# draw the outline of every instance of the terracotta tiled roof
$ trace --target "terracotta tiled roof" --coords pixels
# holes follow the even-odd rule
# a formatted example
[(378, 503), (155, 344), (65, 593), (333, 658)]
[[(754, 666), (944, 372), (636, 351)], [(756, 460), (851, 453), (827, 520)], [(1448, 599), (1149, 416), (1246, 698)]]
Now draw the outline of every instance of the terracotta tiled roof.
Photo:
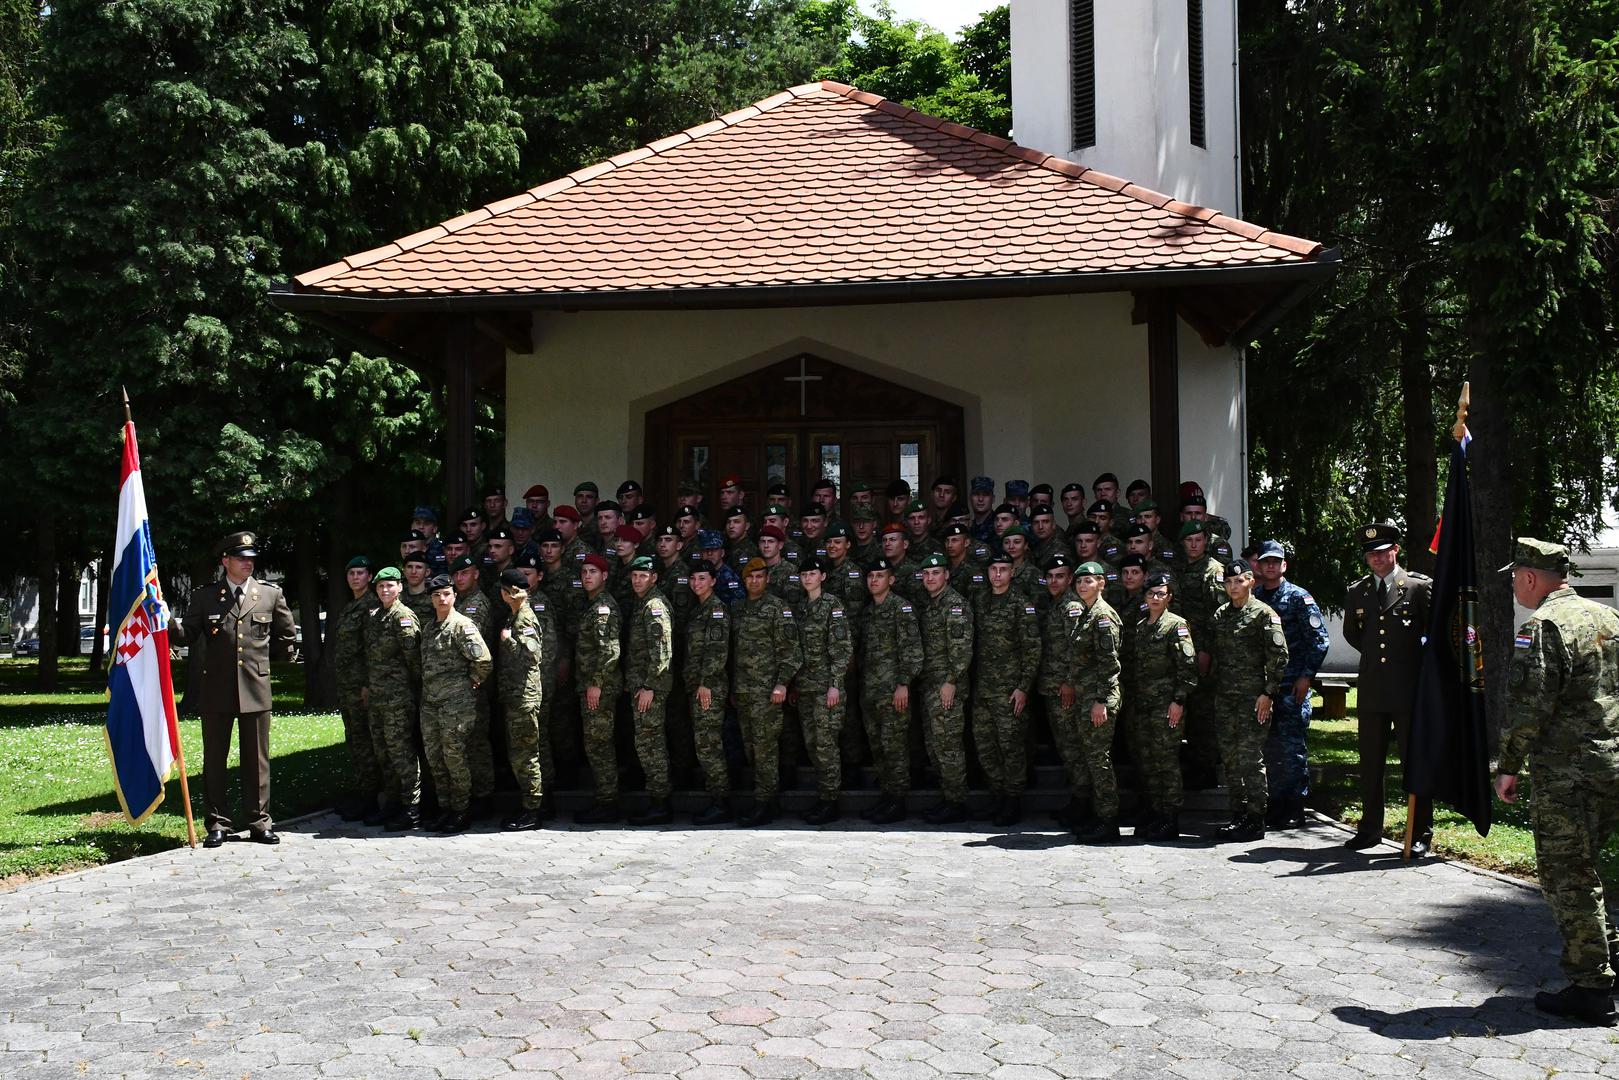
[(1270, 266), (1313, 261), (1322, 245), (1262, 228), (975, 130), (929, 116), (842, 84), (823, 82), (793, 88), (746, 108), (385, 245), (299, 276), (292, 292), (386, 298), (671, 290), (983, 279), (1135, 271)]

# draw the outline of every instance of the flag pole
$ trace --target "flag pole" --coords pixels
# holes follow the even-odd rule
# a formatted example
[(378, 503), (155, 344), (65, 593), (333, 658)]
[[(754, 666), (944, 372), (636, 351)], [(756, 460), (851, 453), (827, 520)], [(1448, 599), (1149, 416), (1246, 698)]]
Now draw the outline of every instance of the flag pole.
[[(176, 723), (175, 733), (176, 759), (179, 769), (179, 775), (186, 826), (188, 844), (193, 850), (198, 846), (193, 813), (189, 793), (188, 777), (183, 745), (183, 738)], [(129, 396), (125, 387), (120, 386), (125, 424), (131, 426), (133, 422)]]
[[(1464, 440), (1466, 433), (1466, 423), (1470, 406), (1470, 383), (1464, 380), (1458, 400), (1455, 421), (1452, 430), (1453, 439), (1459, 444)], [(1402, 858), (1405, 862), (1410, 862), (1414, 837), (1414, 822), (1416, 813), (1417, 799), (1416, 794), (1408, 794), (1407, 816)]]

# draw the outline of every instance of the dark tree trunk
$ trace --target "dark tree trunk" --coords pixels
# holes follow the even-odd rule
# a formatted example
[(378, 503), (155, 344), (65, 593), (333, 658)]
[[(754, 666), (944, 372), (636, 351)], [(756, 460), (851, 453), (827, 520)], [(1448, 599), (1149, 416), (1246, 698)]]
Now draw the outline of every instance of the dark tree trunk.
[[(356, 492), (353, 473), (346, 473), (330, 485), (322, 501), (331, 511), (330, 533), (325, 562), (327, 577), (325, 600), (330, 626), (335, 628), (336, 620), (350, 600), (351, 594), (346, 581), (346, 564), (355, 547), (354, 542), (358, 522), (355, 505)], [(326, 650), (318, 670), (318, 690), (322, 708), (337, 708), (337, 676), (334, 650)]]
[(302, 632), (301, 656), (303, 667), (305, 706), (309, 708), (329, 708), (320, 701), (318, 672), (323, 663), (324, 649), (321, 620), (321, 593), (319, 581), (317, 545), (312, 530), (306, 527), (299, 530), (296, 537), (294, 555), (296, 596), (299, 622)]
[(56, 634), (61, 657), (79, 655), (80, 641), (79, 589), (80, 583), (80, 568), (72, 559), (61, 559), (58, 564), (56, 577), (57, 583), (56, 597), (57, 615)]
[(48, 513), (41, 515), (37, 536), (38, 619), (35, 631), (39, 646), (39, 654), (36, 687), (39, 692), (53, 692), (58, 688), (60, 651), (57, 630), (56, 580), (57, 568), (57, 526), (53, 516)]
[(1493, 381), (1494, 361), (1485, 334), (1474, 333), (1475, 351), (1470, 365), (1471, 407), (1469, 426), (1474, 438), (1468, 453), (1473, 496), (1478, 579), (1480, 583), (1480, 627), (1484, 640), (1486, 706), (1493, 740), (1506, 717), (1506, 679), (1515, 627), (1510, 577), (1495, 571), (1510, 560), (1517, 500), (1513, 485), (1511, 424)]
[(1423, 283), (1414, 272), (1403, 279), (1398, 298), (1401, 316), (1400, 373), (1404, 419), (1405, 488), (1404, 515), (1409, 546), (1405, 551), (1406, 565), (1424, 574), (1432, 574), (1435, 556), (1427, 549), (1436, 518), (1437, 455), (1434, 418), (1434, 398), (1431, 366), (1428, 359), (1428, 330)]
[(91, 672), (104, 672), (106, 663), (107, 637), (100, 629), (107, 625), (109, 610), (108, 584), (110, 580), (111, 562), (109, 553), (103, 553), (100, 559), (92, 564), (91, 571), (95, 589), (95, 609), (94, 624), (97, 629), (93, 634), (90, 667)]

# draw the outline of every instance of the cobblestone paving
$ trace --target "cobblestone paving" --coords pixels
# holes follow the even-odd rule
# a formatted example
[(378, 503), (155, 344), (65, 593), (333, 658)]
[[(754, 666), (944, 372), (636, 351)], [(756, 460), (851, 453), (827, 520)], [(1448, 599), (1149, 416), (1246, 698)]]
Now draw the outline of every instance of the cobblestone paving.
[(215, 852), (174, 851), (0, 894), (0, 1077), (456, 1078), (646, 1074), (716, 1080), (822, 1075), (912, 1080), (952, 1075), (1018, 1080), (1064, 1076), (1145, 1076), (1211, 1080), (1242, 1076), (1488, 1078), (1619, 1076), (1619, 1036), (1541, 1018), (1527, 1004), (1538, 981), (1559, 985), (1550, 919), (1535, 892), (1439, 863), (1402, 868), (1390, 847), (1362, 856), (1338, 847), (1342, 834), (1321, 825), (1255, 845), (1076, 848), (1053, 834), (930, 830), (586, 831), (387, 838), (321, 818), (288, 832), (278, 850), (234, 842)]

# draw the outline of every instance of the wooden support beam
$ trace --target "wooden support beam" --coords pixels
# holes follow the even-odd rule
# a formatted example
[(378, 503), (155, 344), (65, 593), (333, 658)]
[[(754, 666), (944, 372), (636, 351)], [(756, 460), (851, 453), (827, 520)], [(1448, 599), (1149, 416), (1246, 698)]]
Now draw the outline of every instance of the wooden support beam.
[(471, 321), (465, 318), (453, 318), (447, 325), (444, 337), (445, 437), (444, 463), (447, 509), (452, 521), (464, 508), (474, 505), (475, 481), (475, 453), (474, 430), (475, 386), (474, 380), (476, 333)]
[(1178, 386), (1178, 321), (1176, 297), (1171, 291), (1157, 290), (1148, 297), (1148, 344), (1151, 480), (1154, 496), (1166, 521), (1177, 520), (1180, 477), (1180, 416)]

